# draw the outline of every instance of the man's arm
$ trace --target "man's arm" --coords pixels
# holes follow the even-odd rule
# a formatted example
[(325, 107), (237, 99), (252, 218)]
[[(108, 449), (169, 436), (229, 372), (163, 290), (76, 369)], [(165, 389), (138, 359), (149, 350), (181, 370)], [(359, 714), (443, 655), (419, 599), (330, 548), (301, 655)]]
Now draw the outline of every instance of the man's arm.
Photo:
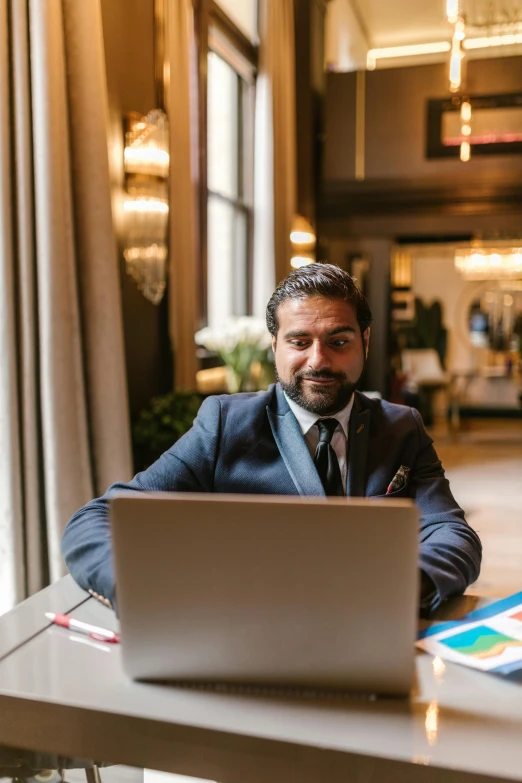
[(102, 497), (93, 500), (75, 513), (68, 523), (62, 538), (62, 553), (71, 574), (77, 583), (85, 589), (90, 589), (114, 602), (115, 589), (109, 516), (109, 500), (115, 493), (125, 491), (141, 491), (146, 492), (167, 491), (207, 492), (213, 489), (214, 469), (220, 429), (220, 403), (216, 397), (209, 397), (203, 404), (191, 430), (178, 441), (151, 466), (145, 471), (138, 474), (128, 483), (114, 483)]
[[(431, 612), (443, 600), (449, 596), (462, 593), (479, 576), (482, 548), (479, 537), (467, 523), (463, 512), (454, 499), (440, 461), (433, 446), (433, 442), (425, 430), (421, 417), (416, 410), (411, 409), (418, 427), (419, 447), (417, 459), (412, 471), (414, 498), (420, 510), (421, 516), (420, 541), (420, 568), (423, 573), (421, 607)], [(430, 579), (435, 589), (430, 588)]]

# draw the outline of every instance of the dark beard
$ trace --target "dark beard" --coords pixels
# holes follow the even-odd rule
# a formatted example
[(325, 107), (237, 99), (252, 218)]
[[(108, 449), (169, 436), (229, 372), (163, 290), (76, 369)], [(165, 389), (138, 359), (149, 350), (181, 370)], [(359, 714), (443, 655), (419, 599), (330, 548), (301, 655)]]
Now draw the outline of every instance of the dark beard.
[[(301, 407), (308, 411), (322, 416), (336, 413), (346, 406), (350, 400), (357, 385), (359, 379), (354, 383), (347, 380), (345, 374), (326, 371), (318, 371), (309, 370), (305, 373), (296, 373), (289, 383), (283, 382), (277, 373), (277, 379), (287, 396)], [(315, 391), (313, 400), (305, 397), (303, 393), (302, 384), (304, 378), (331, 378), (339, 381), (340, 385), (334, 389), (327, 387), (323, 389), (319, 388)]]

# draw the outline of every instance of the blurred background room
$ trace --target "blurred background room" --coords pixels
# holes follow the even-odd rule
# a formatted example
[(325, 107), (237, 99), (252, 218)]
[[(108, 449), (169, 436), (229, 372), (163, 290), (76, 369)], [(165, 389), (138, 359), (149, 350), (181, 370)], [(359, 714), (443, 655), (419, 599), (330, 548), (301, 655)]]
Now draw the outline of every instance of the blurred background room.
[(457, 498), (484, 544), (483, 572), (472, 592), (499, 597), (522, 588), (522, 8), (515, 0), (211, 0), (9, 0), (0, 11), (0, 96), (3, 118), (0, 135), (0, 614), (65, 573), (58, 542), (71, 513), (119, 478), (125, 480), (148, 465), (189, 428), (205, 395), (266, 388), (275, 375), (264, 317), (266, 302), (277, 283), (294, 268), (316, 261), (334, 263), (355, 275), (374, 312), (369, 358), (361, 389), (389, 401), (418, 407), (431, 432)]

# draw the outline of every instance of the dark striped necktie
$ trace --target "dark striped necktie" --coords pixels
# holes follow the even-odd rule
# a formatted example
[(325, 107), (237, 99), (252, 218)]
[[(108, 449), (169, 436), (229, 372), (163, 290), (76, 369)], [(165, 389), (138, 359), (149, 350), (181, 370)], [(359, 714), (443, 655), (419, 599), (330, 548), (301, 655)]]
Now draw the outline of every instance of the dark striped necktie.
[(316, 422), (319, 432), (320, 437), (316, 450), (314, 460), (315, 464), (327, 496), (345, 496), (341, 473), (337, 456), (331, 444), (331, 440), (338, 423), (337, 419), (332, 418), (330, 419), (321, 419)]

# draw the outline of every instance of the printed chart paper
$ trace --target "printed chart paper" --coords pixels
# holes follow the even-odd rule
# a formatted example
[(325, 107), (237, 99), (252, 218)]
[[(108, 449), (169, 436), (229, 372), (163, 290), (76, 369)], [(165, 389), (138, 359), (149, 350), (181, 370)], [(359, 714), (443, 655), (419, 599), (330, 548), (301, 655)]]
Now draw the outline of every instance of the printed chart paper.
[(508, 598), (500, 600), (467, 615), (461, 621), (451, 621), (433, 626), (420, 633), (417, 646), (429, 653), (446, 660), (453, 661), (472, 668), (502, 674), (509, 674), (522, 668), (522, 591)]

